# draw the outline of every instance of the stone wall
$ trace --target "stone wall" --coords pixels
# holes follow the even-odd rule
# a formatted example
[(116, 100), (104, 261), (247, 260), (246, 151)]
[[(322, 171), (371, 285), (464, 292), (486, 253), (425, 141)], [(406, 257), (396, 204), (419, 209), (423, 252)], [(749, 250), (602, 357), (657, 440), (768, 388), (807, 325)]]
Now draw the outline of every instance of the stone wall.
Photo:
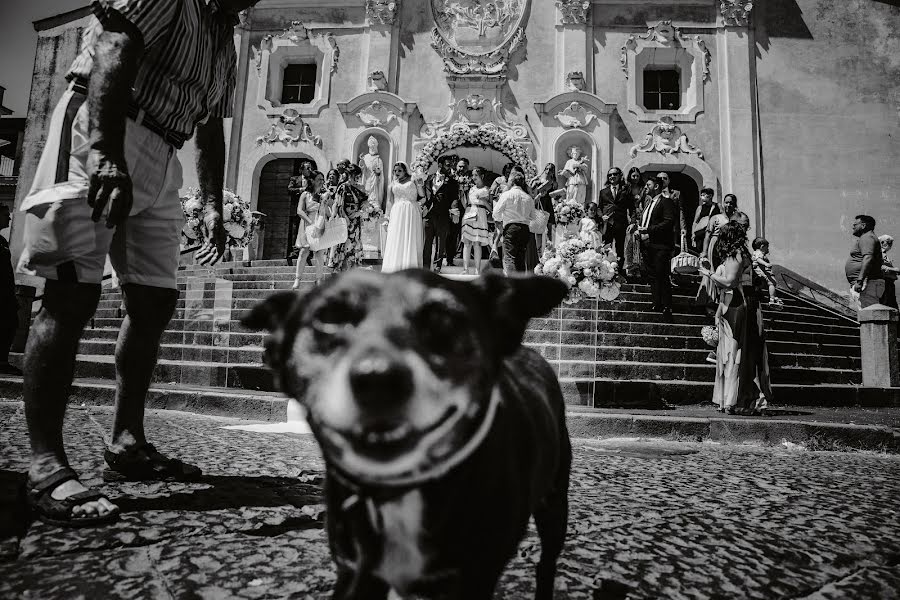
[(756, 44), (766, 223), (766, 236), (771, 242), (773, 260), (833, 289), (846, 289), (843, 266), (853, 240), (850, 226), (856, 214), (869, 213), (879, 222), (875, 231), (900, 237), (900, 26), (900, 7), (874, 1), (848, 2), (841, 0), (783, 0), (762, 3), (758, 10)]

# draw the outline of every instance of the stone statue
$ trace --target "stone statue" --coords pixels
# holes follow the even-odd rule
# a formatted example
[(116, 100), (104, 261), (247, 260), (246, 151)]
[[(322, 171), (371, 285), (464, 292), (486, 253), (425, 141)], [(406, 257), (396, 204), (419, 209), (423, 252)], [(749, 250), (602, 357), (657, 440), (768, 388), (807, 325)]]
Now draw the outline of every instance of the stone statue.
[(583, 156), (583, 152), (580, 146), (576, 145), (572, 145), (567, 152), (569, 159), (559, 174), (567, 178), (566, 191), (566, 200), (576, 200), (584, 206), (586, 199), (587, 183), (589, 182), (587, 157)]
[(378, 153), (378, 140), (373, 136), (369, 136), (367, 140), (368, 152), (359, 156), (359, 165), (363, 173), (362, 175), (365, 189), (368, 195), (369, 200), (384, 211), (384, 193), (383, 162)]

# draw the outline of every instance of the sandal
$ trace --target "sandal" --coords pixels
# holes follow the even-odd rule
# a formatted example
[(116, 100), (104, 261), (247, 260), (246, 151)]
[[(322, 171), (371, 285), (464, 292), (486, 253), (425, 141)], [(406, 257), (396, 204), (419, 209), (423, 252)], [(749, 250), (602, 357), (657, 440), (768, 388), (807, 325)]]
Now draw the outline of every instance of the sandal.
[(104, 458), (109, 468), (103, 470), (103, 480), (108, 481), (151, 481), (170, 482), (174, 481), (187, 482), (199, 481), (202, 476), (202, 472), (200, 468), (173, 458), (167, 457), (158, 452), (152, 444), (146, 443), (131, 448), (121, 453), (115, 453), (108, 449), (104, 453)]
[(74, 494), (63, 499), (53, 498), (51, 494), (60, 484), (73, 480), (78, 480), (78, 474), (69, 467), (63, 467), (37, 483), (28, 482), (27, 501), (32, 512), (38, 519), (49, 524), (65, 527), (78, 527), (113, 523), (119, 519), (120, 513), (118, 508), (102, 515), (85, 516), (73, 514), (73, 508), (87, 503), (107, 497), (97, 490), (88, 490)]

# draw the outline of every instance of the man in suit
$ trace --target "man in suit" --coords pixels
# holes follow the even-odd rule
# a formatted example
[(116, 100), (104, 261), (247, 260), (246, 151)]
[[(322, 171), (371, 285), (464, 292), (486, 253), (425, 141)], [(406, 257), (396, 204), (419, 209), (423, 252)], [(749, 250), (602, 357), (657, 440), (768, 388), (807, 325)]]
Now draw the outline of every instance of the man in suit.
[(662, 313), (665, 322), (672, 322), (672, 298), (670, 276), (670, 262), (674, 248), (672, 232), (676, 217), (676, 210), (673, 200), (662, 193), (665, 184), (658, 177), (648, 180), (648, 190), (652, 197), (641, 217), (639, 230), (649, 270), (651, 285), (651, 293), (653, 305), (651, 310)]
[(687, 220), (683, 210), (680, 193), (678, 190), (671, 189), (670, 184), (670, 178), (667, 172), (658, 172), (657, 177), (661, 183), (662, 187), (660, 192), (664, 197), (668, 198), (672, 201), (675, 211), (675, 220), (672, 225), (673, 229), (674, 246), (680, 247), (682, 244), (682, 239), (686, 239), (687, 235)]
[[(423, 267), (427, 268), (431, 267), (436, 273), (441, 271), (442, 260), (450, 256), (446, 246), (446, 242), (450, 229), (451, 221), (458, 220), (460, 215), (459, 202), (459, 187), (452, 175), (452, 163), (445, 158), (439, 161), (439, 170), (427, 178), (425, 184), (425, 199), (423, 212), (424, 230)], [(434, 259), (432, 264), (432, 255)]]
[(607, 185), (599, 191), (598, 202), (598, 211), (604, 223), (603, 236), (603, 243), (615, 243), (615, 248), (618, 259), (620, 272), (622, 272), (624, 261), (624, 247), (627, 228), (634, 210), (634, 200), (628, 188), (622, 181), (622, 171), (617, 167), (613, 167), (607, 173)]
[[(469, 168), (469, 160), (463, 156), (459, 158), (454, 156), (454, 168), (453, 177), (457, 182), (459, 189), (459, 206), (461, 210), (466, 206), (466, 202), (472, 183), (471, 172)], [(457, 257), (461, 257), (461, 218), (455, 221), (451, 220), (448, 237), (446, 242), (447, 248), (447, 266), (453, 266), (453, 260)]]

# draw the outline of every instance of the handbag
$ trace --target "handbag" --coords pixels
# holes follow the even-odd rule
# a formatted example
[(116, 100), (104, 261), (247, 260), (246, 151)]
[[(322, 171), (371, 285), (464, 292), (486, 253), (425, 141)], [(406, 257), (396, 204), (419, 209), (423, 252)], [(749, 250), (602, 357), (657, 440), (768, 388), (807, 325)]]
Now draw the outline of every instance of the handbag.
[[(694, 275), (699, 272), (700, 262), (700, 258), (686, 251), (683, 251), (671, 259), (671, 270), (672, 274), (681, 275)], [(682, 249), (687, 247), (685, 236), (682, 236)]]
[(531, 233), (538, 234), (545, 234), (547, 231), (547, 226), (549, 219), (549, 212), (539, 209), (535, 209), (534, 214), (529, 224), (529, 229)]
[(335, 216), (329, 219), (318, 210), (317, 215), (312, 225), (306, 227), (305, 232), (310, 245), (310, 249), (314, 252), (327, 249), (337, 245), (345, 243), (348, 239), (348, 228), (346, 219)]

